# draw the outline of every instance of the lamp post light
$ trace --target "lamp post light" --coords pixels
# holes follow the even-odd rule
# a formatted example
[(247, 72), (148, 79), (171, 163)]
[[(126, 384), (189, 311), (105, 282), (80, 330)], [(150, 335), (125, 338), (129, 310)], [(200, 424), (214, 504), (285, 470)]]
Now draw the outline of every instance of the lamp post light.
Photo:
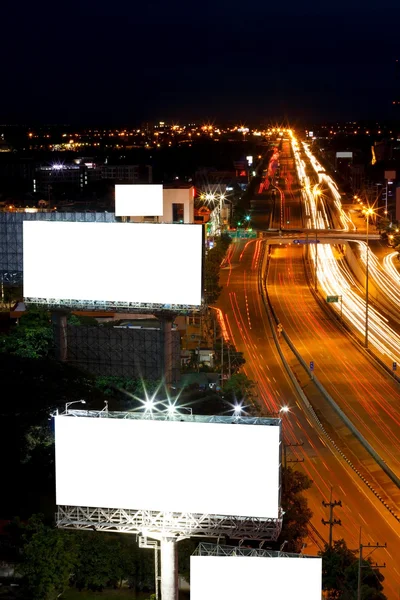
[(82, 399), (80, 400), (72, 401), (65, 404), (65, 413), (67, 413), (68, 412), (68, 408), (73, 404), (77, 403), (86, 404), (86, 401)]
[(366, 292), (366, 299), (365, 322), (365, 348), (368, 349), (368, 338), (369, 330), (368, 328), (369, 324), (368, 320), (369, 316), (369, 217), (374, 214), (373, 209), (369, 207), (365, 212), (366, 217), (367, 221), (366, 234), (366, 249), (367, 253), (366, 258), (366, 284), (365, 288)]
[(170, 418), (171, 418), (177, 415), (178, 412), (176, 407), (175, 404), (169, 404), (167, 408), (167, 413)]
[(155, 407), (155, 403), (153, 399), (154, 398), (147, 398), (145, 402), (144, 401), (143, 406), (145, 410), (145, 414), (148, 413), (152, 414)]

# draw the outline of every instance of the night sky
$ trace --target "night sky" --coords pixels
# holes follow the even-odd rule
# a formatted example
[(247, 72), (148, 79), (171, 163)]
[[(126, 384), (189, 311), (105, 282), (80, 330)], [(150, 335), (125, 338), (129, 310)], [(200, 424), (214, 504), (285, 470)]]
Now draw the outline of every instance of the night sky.
[(2, 17), (0, 41), (2, 50), (1, 70), (0, 123), (139, 124), (146, 120), (205, 120), (254, 122), (286, 119), (293, 123), (303, 120), (390, 118), (393, 114), (391, 104), (396, 91), (395, 59), (400, 56), (400, 1), (317, 0), (273, 2), (173, 0), (141, 2), (136, 0), (99, 2), (82, 2), (32, 3), (28, 11), (18, 3), (14, 14)]

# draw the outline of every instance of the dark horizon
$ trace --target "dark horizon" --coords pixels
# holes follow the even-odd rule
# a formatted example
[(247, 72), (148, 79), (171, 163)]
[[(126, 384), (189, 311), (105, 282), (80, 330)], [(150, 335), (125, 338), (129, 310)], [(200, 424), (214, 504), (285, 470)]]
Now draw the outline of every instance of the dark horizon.
[(2, 42), (8, 57), (3, 63), (0, 123), (69, 123), (73, 125), (101, 123), (137, 123), (162, 120), (197, 121), (205, 119), (221, 121), (262, 121), (317, 122), (331, 120), (394, 119), (393, 100), (400, 97), (400, 84), (395, 62), (400, 53), (400, 48), (391, 25), (400, 19), (400, 4), (393, 2), (382, 3), (375, 10), (366, 8), (361, 1), (337, 2), (332, 6), (321, 5), (314, 0), (300, 6), (291, 0), (283, 8), (256, 2), (251, 7), (251, 13), (242, 3), (232, 0), (227, 13), (219, 4), (188, 5), (178, 0), (165, 6), (160, 3), (111, 6), (100, 0), (91, 11), (84, 7), (77, 14), (65, 3), (48, 12), (35, 11), (3, 21)]

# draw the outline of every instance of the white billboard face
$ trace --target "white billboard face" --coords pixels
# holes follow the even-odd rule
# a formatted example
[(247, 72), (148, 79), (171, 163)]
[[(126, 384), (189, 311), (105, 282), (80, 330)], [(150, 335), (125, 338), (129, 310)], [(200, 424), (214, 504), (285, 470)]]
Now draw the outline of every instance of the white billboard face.
[(145, 510), (267, 518), (278, 518), (279, 488), (279, 427), (275, 426), (122, 419), (57, 416), (55, 420), (56, 460), (56, 503), (62, 505)]
[(63, 222), (24, 221), (23, 226), (23, 259), (24, 297), (60, 300), (123, 302), (200, 306), (202, 293), (202, 225), (122, 223)]
[(318, 558), (255, 557), (215, 556), (190, 556), (190, 600), (218, 600), (225, 598), (232, 600), (243, 600), (249, 598), (280, 600), (321, 600), (322, 586), (322, 559)]
[(117, 217), (142, 216), (163, 216), (163, 189), (162, 185), (154, 184), (149, 185), (131, 184), (115, 185), (115, 214)]

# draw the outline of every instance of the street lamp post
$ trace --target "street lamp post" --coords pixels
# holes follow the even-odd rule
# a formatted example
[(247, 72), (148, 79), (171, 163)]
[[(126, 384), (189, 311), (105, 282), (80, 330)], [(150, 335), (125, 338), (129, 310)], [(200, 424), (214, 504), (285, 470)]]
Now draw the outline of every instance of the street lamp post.
[(65, 404), (65, 413), (69, 412), (68, 411), (69, 406), (76, 403), (86, 404), (86, 401), (82, 399), (83, 400), (78, 400), (69, 402)]

